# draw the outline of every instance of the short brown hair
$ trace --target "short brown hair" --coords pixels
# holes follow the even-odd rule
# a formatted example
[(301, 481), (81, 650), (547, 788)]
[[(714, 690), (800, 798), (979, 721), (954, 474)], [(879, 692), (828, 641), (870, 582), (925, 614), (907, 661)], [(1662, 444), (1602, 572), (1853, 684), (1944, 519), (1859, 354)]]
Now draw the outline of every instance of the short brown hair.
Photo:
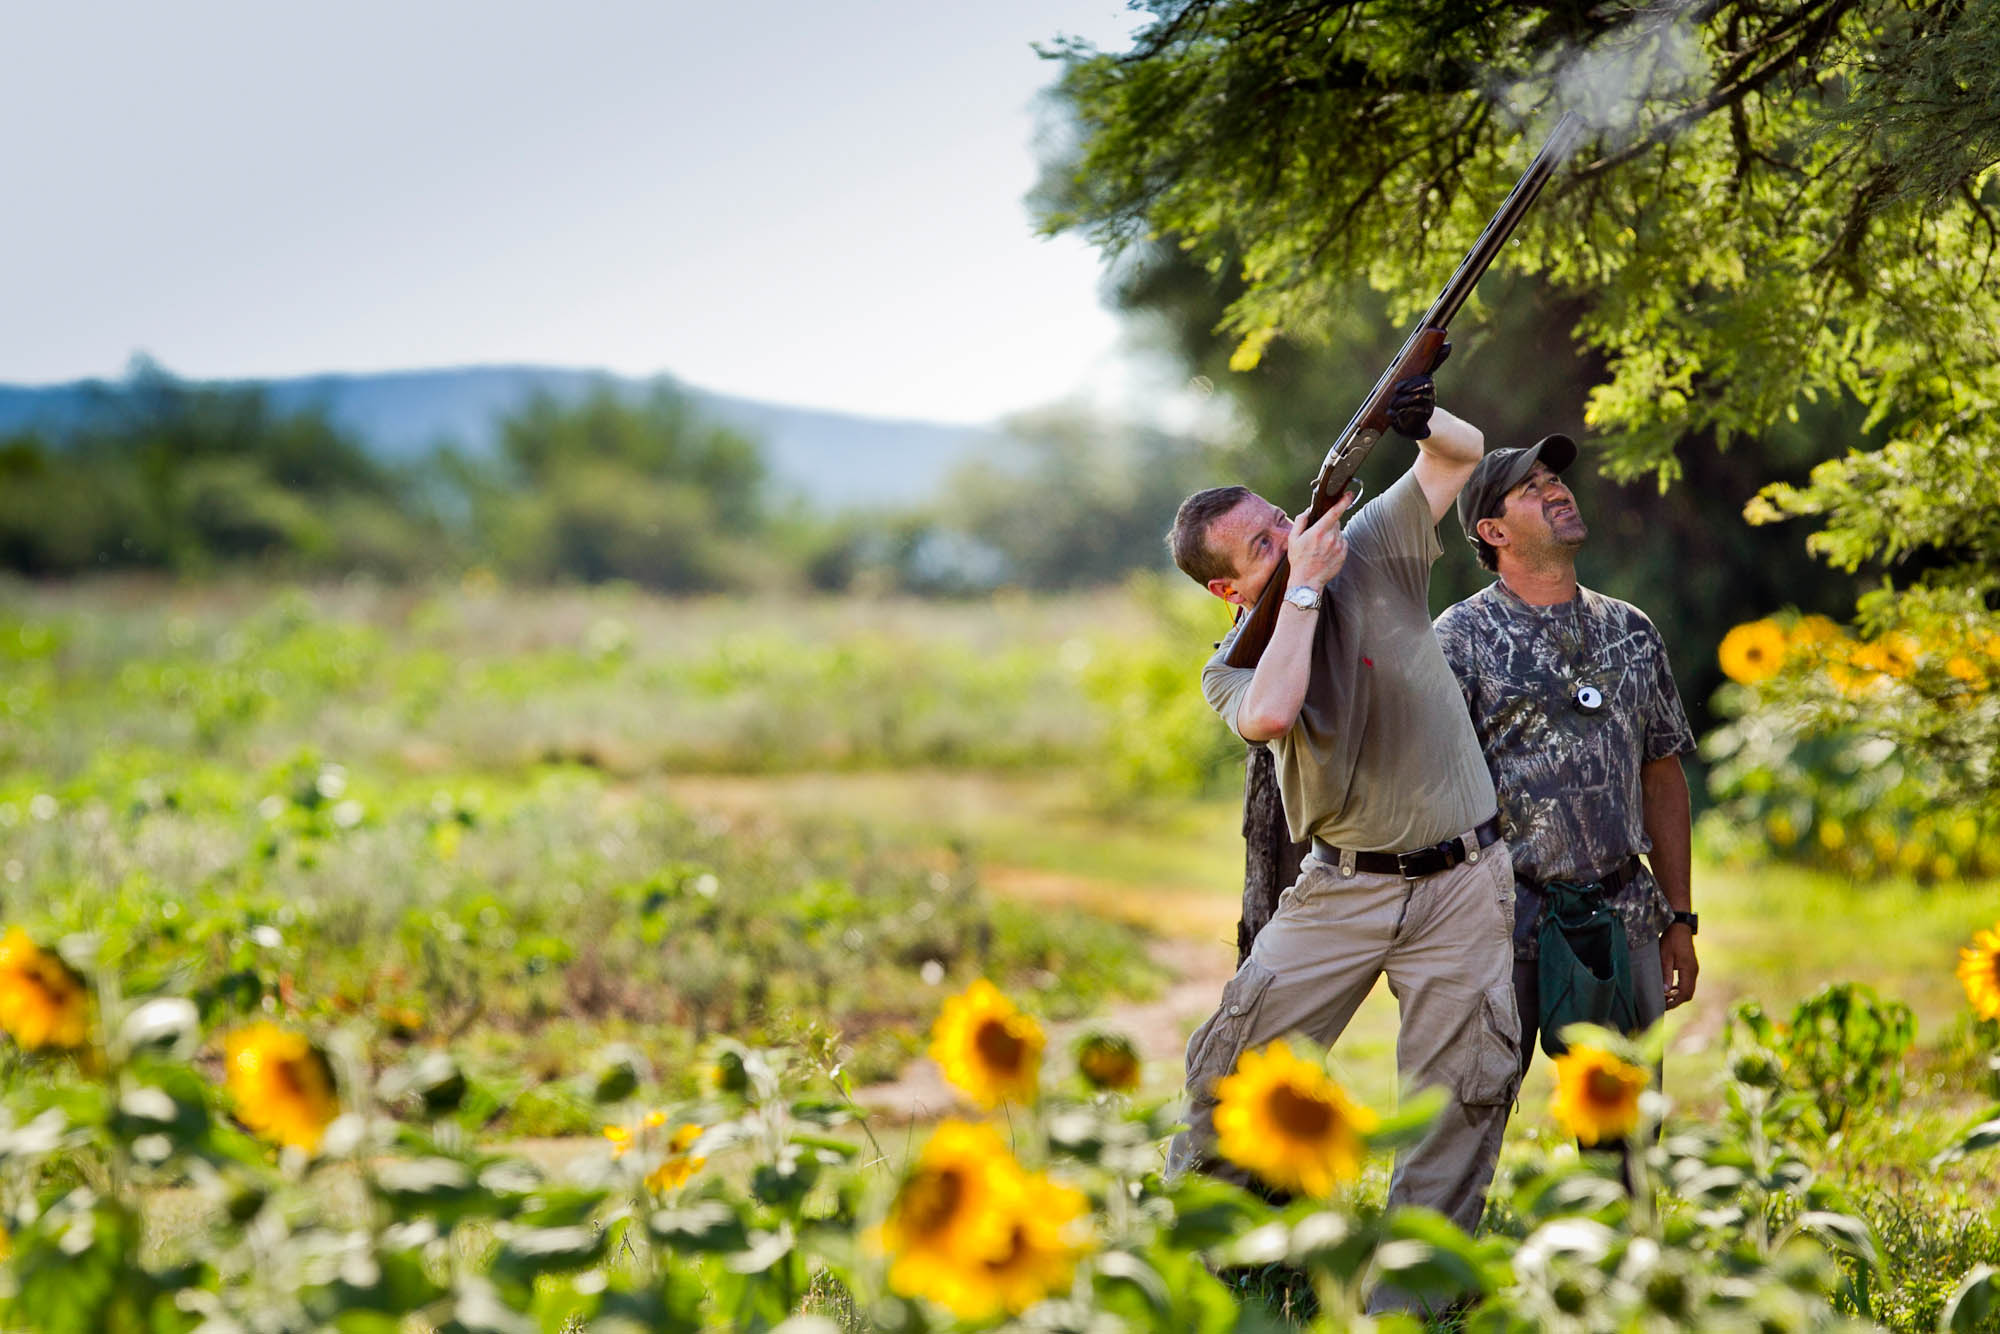
[(1208, 544), (1208, 531), (1214, 521), (1234, 508), (1252, 494), (1246, 486), (1233, 485), (1202, 490), (1189, 496), (1180, 505), (1166, 540), (1176, 565), (1204, 588), (1212, 579), (1236, 577), (1235, 562), (1216, 553)]

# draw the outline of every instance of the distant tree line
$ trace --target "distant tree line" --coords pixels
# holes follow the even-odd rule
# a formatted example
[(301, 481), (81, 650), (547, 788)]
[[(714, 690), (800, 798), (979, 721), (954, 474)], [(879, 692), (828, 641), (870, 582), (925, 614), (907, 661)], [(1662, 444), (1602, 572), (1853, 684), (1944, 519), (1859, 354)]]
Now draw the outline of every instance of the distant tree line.
[(1162, 432), (1114, 426), (1073, 411), (1049, 411), (1011, 424), (1020, 452), (963, 466), (931, 505), (829, 516), (784, 493), (769, 472), (758, 440), (703, 416), (684, 395), (664, 383), (639, 396), (608, 384), (574, 400), (540, 394), (503, 421), (490, 457), (447, 446), (416, 462), (389, 464), (318, 408), (278, 411), (257, 387), (188, 383), (142, 360), (123, 383), (103, 388), (77, 424), (0, 435), (0, 568), (35, 578), (146, 570), (193, 577), (244, 569), (290, 577), (424, 578), (478, 567), (526, 583), (623, 581), (670, 594), (773, 588), (967, 595), (1006, 585), (1058, 590), (1101, 583), (1165, 562), (1159, 536), (1198, 471), (1196, 446)]

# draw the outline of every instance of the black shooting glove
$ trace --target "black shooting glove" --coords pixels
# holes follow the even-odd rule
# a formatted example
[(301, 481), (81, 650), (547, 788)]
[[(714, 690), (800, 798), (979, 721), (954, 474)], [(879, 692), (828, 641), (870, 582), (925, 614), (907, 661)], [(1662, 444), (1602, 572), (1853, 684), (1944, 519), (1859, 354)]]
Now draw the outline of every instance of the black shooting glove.
[(1404, 379), (1395, 385), (1386, 410), (1387, 421), (1397, 433), (1413, 440), (1424, 440), (1430, 433), (1430, 419), (1436, 405), (1435, 384), (1429, 374)]

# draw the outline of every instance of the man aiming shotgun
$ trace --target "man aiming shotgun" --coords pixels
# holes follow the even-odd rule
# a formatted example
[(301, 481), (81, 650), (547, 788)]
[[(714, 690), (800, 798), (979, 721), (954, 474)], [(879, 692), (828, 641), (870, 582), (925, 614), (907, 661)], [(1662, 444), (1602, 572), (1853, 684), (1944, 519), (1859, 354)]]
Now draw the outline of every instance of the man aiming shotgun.
[[(1496, 820), (1496, 796), (1456, 682), (1429, 624), (1429, 569), (1442, 552), (1434, 530), (1483, 456), (1484, 438), (1474, 426), (1436, 407), (1433, 374), (1448, 352), (1443, 331), (1566, 149), (1575, 127), (1567, 117), (1327, 456), (1307, 511), (1296, 523), (1279, 506), (1238, 486), (1200, 492), (1183, 502), (1169, 539), (1177, 564), (1215, 595), (1248, 611), (1203, 670), (1204, 695), (1235, 733), (1272, 751), (1289, 835), (1312, 849), (1206, 1023), (1190, 1039), (1187, 1060), (1190, 1128), (1170, 1148), (1170, 1169), (1235, 1173), (1214, 1151), (1215, 1086), (1244, 1052), (1296, 1030), (1325, 1045), (1336, 1038), (1384, 972), (1402, 1006), (1397, 1065), (1407, 1086), (1443, 1088), (1447, 1105), (1426, 1141), (1398, 1158), (1389, 1203), (1429, 1205), (1468, 1230), (1477, 1225), (1519, 1073), (1519, 1030), (1511, 984), (1512, 868)], [(1386, 428), (1418, 442), (1412, 467), (1343, 526), (1354, 472)]]

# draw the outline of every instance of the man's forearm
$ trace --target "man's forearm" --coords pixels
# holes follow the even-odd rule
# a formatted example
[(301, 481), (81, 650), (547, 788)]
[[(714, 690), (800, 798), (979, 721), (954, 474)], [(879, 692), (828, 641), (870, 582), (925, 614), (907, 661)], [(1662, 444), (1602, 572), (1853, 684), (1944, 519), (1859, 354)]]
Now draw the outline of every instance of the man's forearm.
[(1422, 452), (1447, 465), (1470, 467), (1478, 462), (1484, 453), (1484, 433), (1441, 407), (1434, 410), (1430, 419), (1430, 435), (1416, 443)]
[(1649, 858), (1654, 876), (1674, 911), (1691, 911), (1691, 811), (1688, 787), (1678, 755), (1644, 763), (1641, 770), (1642, 822), (1652, 846)]
[(1440, 408), (1430, 418), (1431, 434), (1418, 442), (1419, 452), (1412, 469), (1424, 493), (1434, 521), (1441, 520), (1453, 507), (1459, 492), (1484, 453), (1484, 437), (1477, 428)]
[(1247, 741), (1269, 741), (1287, 732), (1296, 720), (1310, 680), (1314, 634), (1320, 612), (1287, 603), (1280, 608), (1274, 632), (1259, 662), (1249, 689), (1237, 710), (1237, 730)]

